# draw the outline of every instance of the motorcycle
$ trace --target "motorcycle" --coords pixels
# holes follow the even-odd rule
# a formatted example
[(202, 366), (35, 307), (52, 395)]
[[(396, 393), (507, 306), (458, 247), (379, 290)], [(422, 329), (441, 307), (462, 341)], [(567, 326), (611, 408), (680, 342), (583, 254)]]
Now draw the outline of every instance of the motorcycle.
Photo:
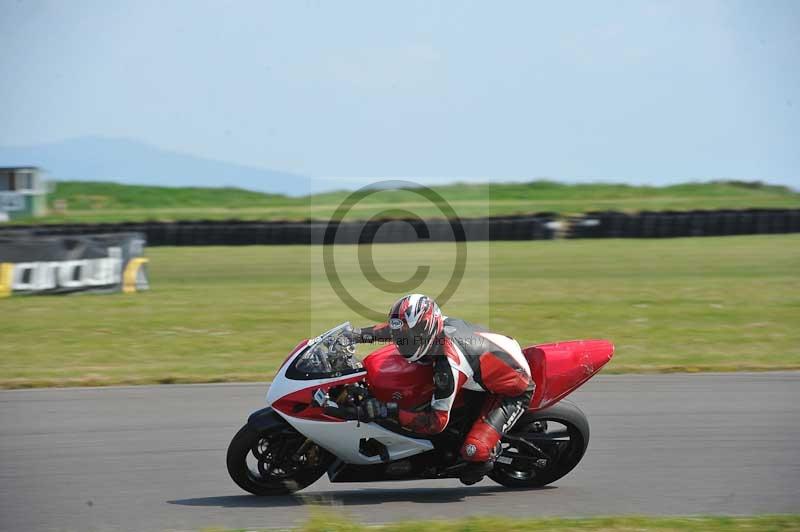
[[(431, 365), (409, 364), (391, 344), (381, 347), (359, 361), (348, 335), (350, 324), (345, 322), (315, 338), (300, 342), (285, 360), (267, 391), (267, 407), (250, 414), (247, 422), (232, 439), (227, 452), (227, 469), (234, 482), (246, 491), (259, 496), (287, 494), (309, 486), (327, 472), (331, 482), (364, 482), (450, 478), (458, 478), (466, 464), (457, 451), (480, 412), (484, 393), (464, 390), (457, 396), (446, 430), (436, 435), (413, 434), (389, 418), (367, 422), (359, 420), (359, 404), (371, 397), (410, 410), (429, 404), (434, 388)], [(489, 477), (497, 483), (512, 488), (540, 487), (551, 483), (569, 473), (583, 457), (589, 441), (589, 425), (584, 413), (573, 403), (563, 399), (599, 371), (613, 357), (614, 345), (607, 340), (579, 340), (531, 346), (522, 350), (529, 363), (536, 388), (528, 409), (502, 439), (501, 448)]]

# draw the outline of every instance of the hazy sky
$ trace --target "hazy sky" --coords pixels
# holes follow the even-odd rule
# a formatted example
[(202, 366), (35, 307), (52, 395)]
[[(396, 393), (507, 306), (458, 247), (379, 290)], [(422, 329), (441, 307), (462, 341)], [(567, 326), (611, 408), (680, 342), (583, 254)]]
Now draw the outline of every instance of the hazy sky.
[(171, 150), (320, 177), (513, 178), (549, 177), (566, 180), (620, 180), (657, 183), (708, 178), (761, 179), (800, 186), (800, 1), (574, 2), (336, 2), (60, 1), (0, 0), (0, 144), (31, 144), (89, 135), (132, 138)]

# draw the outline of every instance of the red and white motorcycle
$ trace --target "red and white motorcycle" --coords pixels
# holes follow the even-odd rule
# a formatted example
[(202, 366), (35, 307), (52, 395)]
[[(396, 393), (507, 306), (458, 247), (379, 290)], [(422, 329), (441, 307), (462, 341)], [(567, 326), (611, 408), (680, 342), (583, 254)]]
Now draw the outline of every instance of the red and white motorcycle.
[[(228, 446), (227, 466), (232, 479), (243, 489), (256, 495), (280, 495), (303, 489), (327, 472), (331, 482), (365, 482), (458, 477), (465, 464), (457, 452), (482, 406), (484, 394), (465, 390), (457, 397), (446, 431), (432, 436), (411, 433), (389, 419), (366, 423), (358, 419), (359, 403), (372, 396), (383, 402), (396, 402), (401, 408), (412, 409), (429, 403), (433, 392), (432, 368), (428, 365), (410, 364), (389, 344), (371, 353), (360, 363), (347, 336), (350, 325), (346, 322), (313, 339), (301, 342), (288, 356), (269, 387), (266, 398), (269, 406), (253, 413)], [(523, 349), (537, 386), (529, 408), (502, 441), (502, 450), (489, 477), (502, 485), (515, 488), (544, 486), (564, 476), (580, 462), (589, 442), (589, 425), (583, 412), (573, 403), (561, 400), (585, 382), (612, 358), (614, 346), (606, 340), (581, 340), (532, 346)]]

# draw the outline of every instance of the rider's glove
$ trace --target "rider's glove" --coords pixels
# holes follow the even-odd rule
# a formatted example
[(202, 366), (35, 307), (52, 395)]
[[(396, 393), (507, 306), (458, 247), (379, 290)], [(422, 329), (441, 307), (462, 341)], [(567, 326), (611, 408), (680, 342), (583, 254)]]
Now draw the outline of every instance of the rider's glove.
[(358, 343), (362, 341), (361, 328), (356, 328), (349, 327), (344, 330), (342, 336), (346, 338), (353, 343)]
[(373, 398), (368, 398), (359, 407), (359, 417), (361, 420), (369, 422), (378, 419), (385, 419), (391, 417), (396, 417), (398, 408), (396, 403), (385, 403)]

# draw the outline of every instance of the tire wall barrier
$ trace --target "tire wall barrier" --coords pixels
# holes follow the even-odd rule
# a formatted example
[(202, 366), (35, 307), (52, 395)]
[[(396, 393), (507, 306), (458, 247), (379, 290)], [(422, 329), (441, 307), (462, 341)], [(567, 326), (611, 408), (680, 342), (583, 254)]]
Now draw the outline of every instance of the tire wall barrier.
[(93, 224), (57, 224), (0, 226), (0, 235), (17, 236), (26, 234), (56, 236), (136, 232), (145, 234), (148, 246), (267, 245), (320, 244), (330, 242), (338, 244), (379, 243), (399, 243), (423, 241), (453, 241), (461, 238), (453, 235), (460, 232), (467, 241), (549, 240), (556, 238), (652, 238), (785, 233), (800, 233), (800, 209), (753, 209), (749, 210), (705, 210), (678, 212), (673, 211), (628, 213), (609, 211), (590, 213), (562, 220), (554, 212), (523, 216), (463, 219), (456, 225), (447, 220), (410, 220), (352, 221), (329, 224), (323, 221), (196, 221)]
[(800, 232), (800, 209), (751, 209), (749, 210), (702, 210), (678, 212), (674, 211), (626, 213), (612, 211), (594, 212), (569, 220), (569, 229), (567, 234), (568, 238), (655, 238), (790, 233)]
[(437, 241), (534, 240), (553, 239), (555, 233), (550, 224), (554, 218), (549, 215), (542, 215), (501, 218), (465, 219), (453, 224), (447, 220), (398, 220), (342, 222), (329, 224), (323, 221), (288, 222), (276, 221), (196, 221), (90, 224), (31, 225), (0, 227), (0, 235), (63, 236), (71, 235), (137, 232), (145, 234), (148, 246), (269, 245), (294, 245), (332, 243), (339, 244), (384, 243), (398, 243), (424, 241)]

